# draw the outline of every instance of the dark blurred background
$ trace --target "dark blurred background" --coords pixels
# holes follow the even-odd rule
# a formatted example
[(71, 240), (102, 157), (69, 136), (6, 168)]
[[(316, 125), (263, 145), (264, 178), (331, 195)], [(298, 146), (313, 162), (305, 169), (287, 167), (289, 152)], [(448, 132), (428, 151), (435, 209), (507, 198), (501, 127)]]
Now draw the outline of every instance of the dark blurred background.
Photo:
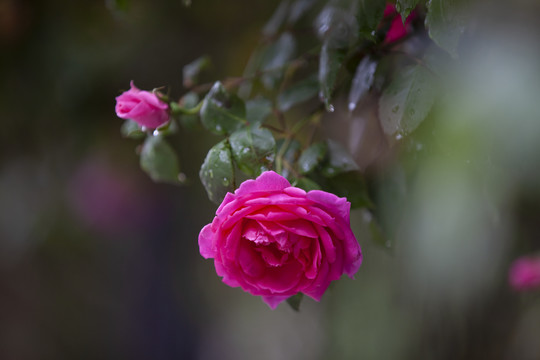
[[(307, 298), (298, 314), (284, 304), (272, 312), (260, 299), (223, 285), (215, 273), (212, 262), (200, 258), (197, 242), (199, 229), (211, 220), (216, 207), (208, 201), (196, 175), (208, 149), (217, 139), (200, 130), (182, 131), (171, 139), (190, 185), (182, 187), (152, 183), (139, 168), (135, 148), (139, 142), (120, 138), (121, 121), (114, 114), (115, 97), (133, 81), (142, 90), (166, 85), (175, 99), (182, 94), (182, 67), (203, 54), (214, 60), (204, 82), (241, 74), (265, 24), (278, 2), (196, 0), (187, 8), (178, 0), (131, 0), (126, 11), (116, 10), (110, 1), (0, 0), (0, 359), (495, 359), (540, 359), (540, 309), (537, 295), (518, 296), (509, 290), (505, 278), (509, 262), (521, 253), (538, 249), (539, 183), (537, 99), (540, 93), (537, 7), (534, 2), (518, 1), (511, 15), (504, 6), (489, 11), (479, 29), (480, 42), (472, 42), (464, 59), (470, 63), (469, 72), (455, 87), (471, 89), (454, 100), (462, 106), (439, 112), (443, 125), (438, 132), (420, 128), (416, 149), (429, 149), (428, 138), (460, 150), (424, 159), (416, 193), (404, 201), (403, 169), (392, 165), (379, 181), (379, 199), (385, 211), (406, 216), (405, 226), (396, 233), (403, 246), (392, 250), (372, 243), (366, 224), (371, 214), (356, 210), (352, 215), (353, 228), (363, 248), (365, 261), (355, 280), (343, 280), (333, 285), (319, 304)], [(469, 167), (471, 153), (483, 155), (486, 148), (503, 158), (505, 166)], [(511, 118), (513, 126), (496, 126)], [(347, 118), (342, 126), (346, 131), (352, 120)], [(496, 125), (484, 126), (485, 117)]]

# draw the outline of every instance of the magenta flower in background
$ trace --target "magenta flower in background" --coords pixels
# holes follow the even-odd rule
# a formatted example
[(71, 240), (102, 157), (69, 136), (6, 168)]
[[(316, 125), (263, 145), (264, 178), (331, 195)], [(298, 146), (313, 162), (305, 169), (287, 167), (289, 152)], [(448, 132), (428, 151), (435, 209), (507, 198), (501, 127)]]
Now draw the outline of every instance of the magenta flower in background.
[(116, 97), (116, 113), (119, 118), (126, 119), (130, 119), (142, 126), (144, 126), (150, 129), (154, 129), (166, 123), (169, 119), (169, 108), (168, 104), (160, 100), (156, 94), (146, 91), (138, 90), (132, 80), (131, 84), (131, 89)]
[(514, 261), (509, 271), (509, 282), (512, 288), (519, 291), (525, 291), (540, 287), (540, 257), (523, 257)]
[(412, 11), (406, 19), (404, 24), (401, 17), (396, 10), (394, 4), (387, 4), (384, 13), (384, 17), (391, 19), (391, 23), (388, 31), (385, 37), (384, 42), (389, 43), (397, 41), (401, 39), (407, 35), (412, 29), (411, 28), (410, 22), (416, 18), (416, 12)]
[(362, 263), (361, 249), (350, 227), (350, 203), (345, 199), (324, 191), (314, 190), (308, 192), (292, 186), (285, 178), (272, 171), (266, 171), (255, 180), (247, 180), (233, 193), (228, 193), (217, 211), (212, 223), (205, 226), (199, 234), (200, 253), (205, 258), (213, 258), (217, 274), (223, 278), (223, 282), (232, 287), (240, 287), (245, 291), (262, 298), (271, 308), (275, 308), (280, 302), (300, 292), (319, 301), (331, 282), (338, 279), (345, 273), (352, 278)]

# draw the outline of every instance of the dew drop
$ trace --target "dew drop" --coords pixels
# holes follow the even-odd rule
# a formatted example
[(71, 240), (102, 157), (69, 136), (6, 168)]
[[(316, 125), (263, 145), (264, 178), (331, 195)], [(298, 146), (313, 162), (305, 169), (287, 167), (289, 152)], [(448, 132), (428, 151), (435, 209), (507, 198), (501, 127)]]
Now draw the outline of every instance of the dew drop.
[(222, 126), (220, 125), (216, 125), (216, 129), (219, 133), (222, 129)]
[(348, 105), (348, 108), (350, 112), (353, 112), (354, 111), (356, 107), (356, 103), (352, 102), (351, 101)]
[(332, 112), (336, 111), (335, 110), (334, 106), (332, 104), (328, 104), (326, 108), (328, 110), (326, 111)]
[(148, 130), (146, 126), (141, 126), (141, 131), (146, 132)]
[(213, 179), (214, 175), (212, 169), (211, 171), (210, 169), (208, 173), (211, 179), (212, 177)]
[(159, 135), (159, 131), (157, 129), (153, 131), (153, 136), (158, 136)]
[(185, 182), (187, 178), (185, 174), (181, 172), (182, 173), (179, 173), (177, 177), (180, 183), (184, 183)]
[(227, 186), (231, 183), (230, 182), (227, 178), (223, 178), (222, 184), (225, 186)]
[(373, 30), (371, 33), (372, 36), (375, 36), (376, 32)]
[(397, 134), (395, 138), (397, 140), (401, 140), (403, 136), (401, 134)]
[(415, 114), (415, 110), (414, 109), (410, 109), (409, 111), (409, 115), (412, 116), (416, 115)]
[(245, 147), (242, 149), (242, 153), (245, 154), (247, 154), (249, 152), (249, 148)]
[(395, 105), (391, 110), (393, 113), (397, 113), (399, 110), (399, 105)]

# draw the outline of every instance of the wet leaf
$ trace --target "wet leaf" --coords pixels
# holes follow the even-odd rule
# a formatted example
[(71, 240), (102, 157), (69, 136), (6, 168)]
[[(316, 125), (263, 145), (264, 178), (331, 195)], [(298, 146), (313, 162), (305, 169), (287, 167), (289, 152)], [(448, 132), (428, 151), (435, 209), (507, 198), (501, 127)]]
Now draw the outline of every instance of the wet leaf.
[(331, 192), (341, 197), (346, 197), (351, 204), (351, 208), (373, 208), (373, 203), (370, 198), (367, 189), (364, 178), (358, 171), (347, 171), (349, 172), (344, 172), (332, 177), (327, 177), (320, 179), (318, 179), (324, 190)]
[(223, 140), (210, 149), (201, 167), (199, 174), (201, 181), (207, 192), (209, 199), (213, 202), (217, 204), (221, 203), (227, 192), (234, 192), (234, 177), (232, 157), (230, 146), (227, 140)]
[(303, 151), (298, 160), (298, 166), (300, 174), (306, 174), (312, 172), (324, 159), (326, 155), (327, 151), (327, 143), (315, 143)]
[(246, 103), (246, 117), (249, 124), (253, 126), (260, 126), (272, 112), (272, 103), (269, 99), (263, 98), (255, 98), (257, 99), (248, 100)]
[(294, 54), (296, 46), (296, 42), (293, 36), (288, 32), (284, 32), (276, 42), (268, 46), (262, 57), (261, 69), (264, 73), (261, 79), (265, 87), (269, 89), (274, 89), (281, 78), (285, 70), (285, 66), (292, 58)]
[(316, 96), (319, 89), (319, 85), (318, 80), (316, 75), (313, 75), (295, 84), (284, 91), (280, 93), (277, 99), (277, 104), (278, 108), (282, 111), (287, 111), (295, 105), (302, 102), (306, 101)]
[(295, 311), (299, 311), (300, 309), (300, 305), (303, 299), (303, 293), (297, 293), (296, 295), (292, 296), (287, 299), (287, 302), (291, 308)]
[(348, 105), (349, 111), (353, 111), (356, 107), (361, 98), (367, 93), (373, 83), (374, 79), (374, 75), (377, 68), (377, 62), (370, 57), (366, 55), (360, 62), (356, 70), (351, 86), (349, 94)]
[(263, 172), (271, 169), (275, 158), (276, 143), (272, 134), (269, 130), (250, 126), (233, 133), (229, 139), (233, 157), (239, 169), (250, 176), (257, 176)]
[(325, 43), (321, 48), (319, 64), (319, 72), (318, 76), (319, 84), (319, 98), (325, 105), (327, 110), (331, 112), (335, 110), (331, 102), (331, 97), (334, 87), (338, 72), (340, 68), (345, 55), (343, 51), (330, 47)]
[(207, 129), (216, 134), (221, 135), (229, 134), (242, 127), (246, 122), (246, 111), (244, 102), (236, 95), (228, 93), (220, 82), (216, 82), (210, 91), (206, 96), (203, 103), (200, 114), (202, 123)]
[(373, 36), (372, 32), (376, 31), (377, 28), (383, 18), (383, 15), (386, 4), (386, 0), (359, 0), (358, 16), (357, 17), (360, 31), (369, 38)]
[(288, 20), (287, 20), (289, 24), (293, 24), (299, 20), (305, 13), (311, 9), (316, 2), (316, 0), (296, 0), (291, 4), (289, 14)]
[(121, 127), (120, 131), (122, 136), (125, 137), (135, 139), (139, 139), (145, 136), (145, 132), (143, 132), (140, 126), (135, 122), (131, 120), (127, 119), (128, 120), (125, 120)]
[(379, 115), (382, 127), (385, 133), (389, 135), (400, 134), (407, 134), (411, 132), (426, 118), (434, 103), (436, 96), (436, 91), (435, 80), (431, 72), (423, 66), (418, 65), (402, 70), (392, 82), (384, 91), (379, 101)]
[(335, 141), (329, 139), (327, 142), (327, 146), (328, 152), (327, 161), (323, 167), (323, 174), (328, 177), (332, 177), (345, 172), (354, 171), (358, 170), (359, 168), (355, 161), (350, 154), (342, 145)]
[(196, 84), (199, 73), (203, 70), (209, 67), (211, 63), (209, 56), (202, 56), (192, 62), (188, 64), (183, 67), (183, 83), (184, 87), (189, 88)]
[[(276, 147), (279, 153), (283, 151), (283, 161), (286, 162), (292, 166), (295, 162), (299, 154), (301, 148), (301, 144), (296, 140), (292, 140), (286, 144), (284, 139), (279, 139), (276, 143)], [(285, 177), (285, 178), (289, 178), (290, 172), (289, 168), (286, 166), (284, 166), (281, 175)], [(282, 146), (286, 146), (286, 149), (282, 150)]]
[(417, 5), (419, 1), (420, 0), (397, 0), (396, 3), (396, 11), (401, 14), (402, 20), (404, 22), (411, 12)]
[(167, 142), (163, 138), (162, 136), (148, 136), (144, 143), (140, 155), (140, 166), (150, 177), (153, 181), (158, 182), (179, 183), (179, 168), (177, 155)]
[(356, 1), (349, 1), (345, 0), (340, 2), (333, 2), (332, 4), (325, 6), (315, 21), (315, 27), (319, 38), (328, 46), (335, 49), (340, 48), (347, 48), (352, 45), (358, 36), (358, 24), (355, 15), (355, 7)]
[(428, 11), (426, 17), (425, 22), (429, 35), (434, 42), (453, 56), (457, 58), (457, 49), (461, 35), (464, 33), (466, 21), (465, 13), (463, 8), (465, 0), (430, 0), (428, 3)]
[(279, 30), (285, 21), (288, 15), (289, 5), (290, 0), (283, 0), (279, 5), (269, 20), (264, 26), (262, 31), (265, 36), (271, 36), (276, 34)]

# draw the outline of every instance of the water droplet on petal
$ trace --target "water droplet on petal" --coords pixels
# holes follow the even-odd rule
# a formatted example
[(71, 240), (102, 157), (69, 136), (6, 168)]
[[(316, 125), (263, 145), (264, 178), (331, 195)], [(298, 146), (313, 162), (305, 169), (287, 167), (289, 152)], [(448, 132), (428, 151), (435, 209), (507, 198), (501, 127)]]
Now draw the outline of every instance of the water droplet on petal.
[(159, 135), (159, 131), (157, 129), (153, 131), (153, 136), (158, 136)]
[(395, 138), (397, 140), (401, 140), (402, 139), (402, 135), (401, 134), (397, 134)]
[(141, 131), (146, 132), (148, 130), (146, 126), (141, 126)]
[(348, 105), (348, 108), (350, 112), (353, 112), (354, 111), (356, 107), (356, 103), (352, 102), (351, 101)]

